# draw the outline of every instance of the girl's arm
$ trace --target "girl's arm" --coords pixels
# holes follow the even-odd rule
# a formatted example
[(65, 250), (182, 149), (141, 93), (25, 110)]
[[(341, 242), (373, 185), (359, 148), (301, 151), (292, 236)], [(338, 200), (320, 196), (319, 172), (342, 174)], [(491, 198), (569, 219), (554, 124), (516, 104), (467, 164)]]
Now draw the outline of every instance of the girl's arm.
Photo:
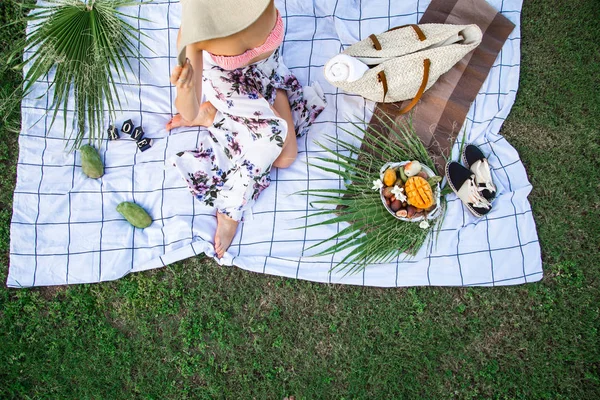
[(170, 81), (177, 89), (177, 96), (175, 102), (176, 108), (183, 118), (189, 121), (193, 121), (198, 114), (200, 101), (202, 97), (202, 72), (203, 68), (202, 55), (202, 51), (193, 45), (188, 45), (186, 49), (187, 62), (184, 66), (176, 66), (173, 70)]

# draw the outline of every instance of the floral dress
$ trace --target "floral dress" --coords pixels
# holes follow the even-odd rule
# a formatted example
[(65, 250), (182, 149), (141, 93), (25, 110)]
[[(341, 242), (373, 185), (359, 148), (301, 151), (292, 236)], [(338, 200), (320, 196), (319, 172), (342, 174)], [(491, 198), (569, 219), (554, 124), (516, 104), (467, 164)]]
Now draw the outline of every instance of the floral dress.
[(200, 201), (237, 221), (241, 220), (244, 212), (250, 209), (259, 195), (270, 183), (270, 172), (273, 163), (280, 154), (288, 132), (287, 121), (275, 115), (271, 107), (274, 102), (277, 88), (287, 92), (297, 138), (305, 135), (313, 122), (325, 106), (324, 96), (311, 87), (302, 87), (294, 76), (280, 61), (279, 48), (270, 57), (245, 67), (233, 70), (225, 70), (214, 64), (210, 56), (204, 55), (203, 93), (217, 110), (213, 123), (203, 135), (197, 149), (179, 153), (171, 160), (187, 183), (192, 194)]

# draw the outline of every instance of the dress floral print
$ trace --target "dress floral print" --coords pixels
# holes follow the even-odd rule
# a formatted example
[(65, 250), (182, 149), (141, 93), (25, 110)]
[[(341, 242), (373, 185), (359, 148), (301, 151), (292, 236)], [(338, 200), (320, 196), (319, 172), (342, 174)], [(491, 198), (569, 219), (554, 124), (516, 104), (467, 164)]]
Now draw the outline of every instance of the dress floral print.
[(285, 90), (289, 101), (297, 138), (305, 135), (316, 118), (324, 108), (324, 99), (311, 87), (302, 87), (298, 81), (281, 62), (278, 48), (269, 58), (239, 69), (225, 70), (215, 65), (210, 56), (204, 55), (203, 93), (217, 110), (212, 127), (203, 132), (197, 149), (179, 153), (172, 162), (185, 180), (191, 192), (198, 200), (239, 221), (246, 210), (250, 209), (262, 191), (269, 186), (271, 167), (281, 152), (288, 130), (286, 120), (275, 115), (271, 107), (274, 102), (277, 89)]

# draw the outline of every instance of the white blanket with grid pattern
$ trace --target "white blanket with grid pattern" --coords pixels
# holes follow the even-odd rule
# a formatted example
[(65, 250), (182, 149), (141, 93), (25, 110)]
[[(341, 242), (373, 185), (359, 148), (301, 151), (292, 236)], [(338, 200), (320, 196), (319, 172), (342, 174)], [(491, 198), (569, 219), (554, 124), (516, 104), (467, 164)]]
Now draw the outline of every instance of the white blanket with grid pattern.
[[(480, 145), (488, 156), (499, 192), (492, 212), (482, 219), (474, 218), (454, 195), (448, 195), (449, 209), (435, 248), (424, 246), (415, 258), (368, 266), (363, 273), (345, 277), (329, 270), (344, 254), (315, 258), (307, 247), (338, 232), (340, 225), (298, 230), (310, 209), (310, 199), (293, 193), (309, 188), (338, 188), (342, 183), (334, 176), (308, 166), (307, 161), (321, 153), (314, 142), (329, 134), (344, 137), (341, 128), (352, 129), (348, 121), (369, 120), (374, 104), (336, 90), (324, 80), (323, 67), (326, 61), (350, 44), (394, 26), (418, 22), (430, 1), (348, 0), (276, 0), (276, 4), (285, 20), (286, 32), (282, 52), (285, 63), (304, 85), (317, 80), (326, 93), (328, 105), (307, 136), (299, 141), (299, 157), (290, 169), (272, 171), (272, 185), (262, 193), (253, 211), (254, 218), (240, 225), (231, 247), (221, 262), (251, 271), (320, 282), (377, 286), (450, 285), (509, 285), (541, 280), (542, 274), (540, 248), (528, 197), (531, 187), (518, 154), (498, 132), (511, 108), (518, 88), (521, 0), (493, 0), (489, 2), (516, 24), (466, 119), (467, 140)], [(124, 85), (128, 102), (116, 123), (130, 119), (155, 141), (151, 149), (141, 153), (130, 138), (105, 143), (100, 150), (107, 172), (101, 180), (88, 179), (82, 174), (79, 155), (65, 153), (60, 120), (48, 131), (48, 96), (36, 97), (47, 88), (47, 82), (36, 83), (36, 91), (22, 102), (23, 117), (11, 229), (10, 262), (7, 286), (18, 287), (96, 282), (118, 279), (129, 273), (155, 268), (204, 253), (214, 256), (212, 244), (216, 223), (215, 212), (192, 197), (175, 169), (165, 166), (165, 159), (180, 151), (194, 148), (202, 129), (180, 129), (169, 133), (163, 128), (175, 111), (173, 101), (175, 93), (169, 82), (169, 74), (176, 61), (176, 39), (181, 10), (177, 1), (157, 0), (130, 10), (148, 20), (138, 22), (155, 54), (142, 49), (150, 67), (147, 71), (133, 63), (140, 82)], [(148, 229), (134, 229), (114, 209), (121, 201), (134, 201), (147, 209), (155, 221)]]

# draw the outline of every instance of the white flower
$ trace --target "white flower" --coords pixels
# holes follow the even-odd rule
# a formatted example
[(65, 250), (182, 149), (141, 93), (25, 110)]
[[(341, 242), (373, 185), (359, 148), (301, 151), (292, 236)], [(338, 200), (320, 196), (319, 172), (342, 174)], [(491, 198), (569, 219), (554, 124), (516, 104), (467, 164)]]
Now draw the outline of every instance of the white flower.
[(384, 185), (380, 178), (378, 179), (373, 181), (373, 185), (372, 189), (375, 190), (380, 190)]
[(397, 185), (396, 185), (392, 188), (391, 193), (394, 194), (395, 198), (401, 202), (403, 202), (407, 200), (407, 198), (404, 193), (404, 189), (400, 187)]
[(424, 220), (420, 222), (419, 227), (423, 229), (427, 229), (430, 225), (427, 220)]

